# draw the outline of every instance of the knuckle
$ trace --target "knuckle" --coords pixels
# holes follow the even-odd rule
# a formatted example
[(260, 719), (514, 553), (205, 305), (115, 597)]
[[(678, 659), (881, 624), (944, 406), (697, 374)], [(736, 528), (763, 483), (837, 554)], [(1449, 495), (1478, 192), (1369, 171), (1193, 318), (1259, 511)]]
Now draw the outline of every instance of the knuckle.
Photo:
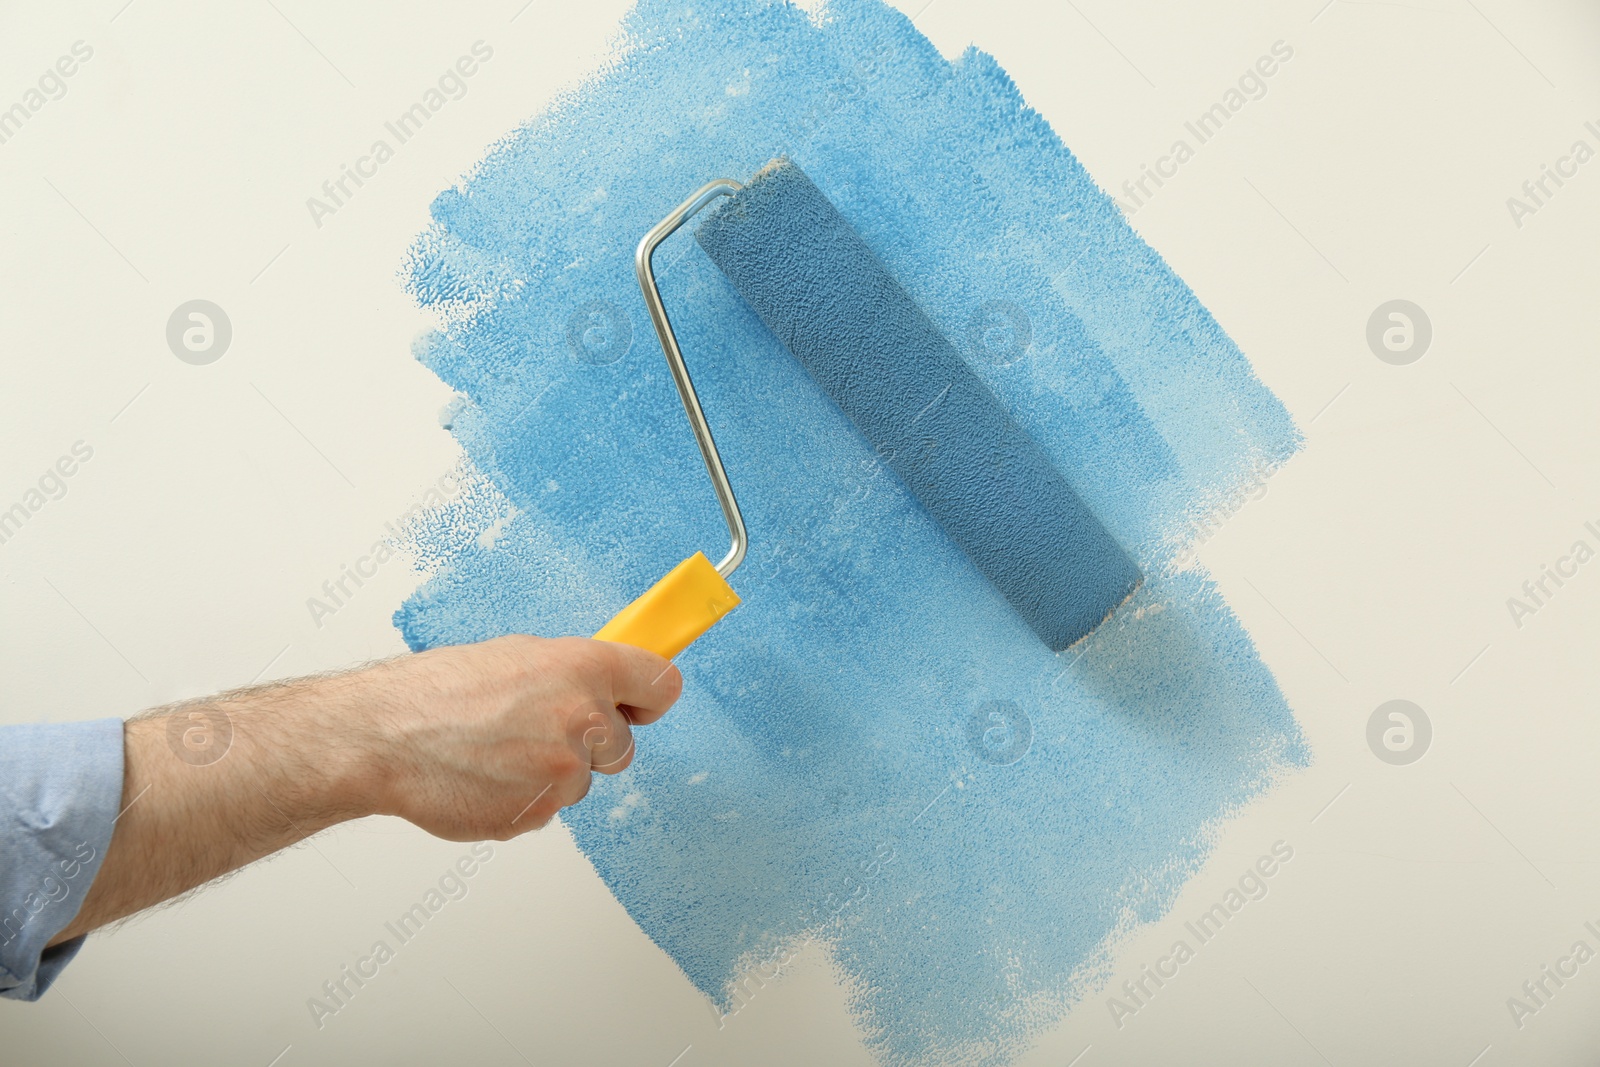
[(605, 643), (588, 639), (574, 638), (571, 653), (586, 678), (591, 679), (608, 677), (615, 655), (615, 650)]
[(612, 774), (619, 773), (631, 764), (635, 751), (635, 746), (629, 729), (624, 725), (619, 733), (612, 738), (604, 747), (596, 750), (591, 761), (592, 769), (601, 773)]
[(549, 768), (554, 779), (558, 781), (564, 781), (587, 773), (589, 769), (589, 761), (579, 756), (577, 752), (568, 749), (559, 752), (552, 757), (549, 763)]
[(585, 774), (578, 782), (578, 787), (576, 795), (570, 803), (575, 804), (584, 799), (591, 790), (593, 779), (591, 774)]

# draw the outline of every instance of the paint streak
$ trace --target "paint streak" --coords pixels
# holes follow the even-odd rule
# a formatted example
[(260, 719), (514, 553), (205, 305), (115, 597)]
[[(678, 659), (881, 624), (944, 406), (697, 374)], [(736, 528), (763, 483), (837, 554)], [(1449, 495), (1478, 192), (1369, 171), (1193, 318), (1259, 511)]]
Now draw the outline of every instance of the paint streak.
[[(1244, 493), (1300, 446), (1292, 420), (1190, 290), (1136, 234), (990, 56), (971, 50), (951, 64), (900, 15), (872, 0), (841, 0), (818, 15), (777, 3), (644, 1), (627, 19), (612, 62), (550, 110), (495, 145), (469, 179), (438, 197), (408, 267), (413, 292), (445, 325), (419, 345), (418, 358), (464, 396), (448, 426), (491, 486), (458, 503), (423, 542), (432, 575), (395, 617), (413, 649), (518, 632), (588, 633), (693, 549), (720, 554), (726, 534), (634, 282), (631, 257), (638, 238), (687, 193), (713, 176), (747, 177), (776, 155), (794, 157), (959, 348), (1148, 574), (1137, 596), (1074, 651), (1053, 657), (888, 471), (683, 232), (658, 252), (658, 278), (752, 532), (752, 554), (733, 582), (746, 603), (680, 657), (687, 693), (669, 718), (640, 735), (640, 759), (566, 816), (580, 845), (635, 920), (725, 1012), (736, 1010), (754, 987), (740, 979), (810, 938), (829, 947), (867, 1044), (882, 1063), (1006, 1063), (1103, 978), (1109, 951), (1134, 924), (1158, 918), (1206, 856), (1220, 822), (1310, 755), (1272, 676), (1204, 573), (1179, 564), (1199, 520)], [(497, 522), (494, 538), (461, 535)]]

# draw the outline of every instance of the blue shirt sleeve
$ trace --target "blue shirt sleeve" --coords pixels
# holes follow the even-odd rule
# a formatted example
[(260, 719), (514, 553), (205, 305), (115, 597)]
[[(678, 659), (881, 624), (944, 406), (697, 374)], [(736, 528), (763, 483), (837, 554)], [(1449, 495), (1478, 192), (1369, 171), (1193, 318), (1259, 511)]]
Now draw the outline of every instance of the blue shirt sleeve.
[(76, 917), (106, 853), (121, 803), (124, 772), (123, 723), (119, 718), (85, 722), (0, 726), (0, 997), (36, 1001), (82, 946), (83, 936), (48, 949), (44, 946)]

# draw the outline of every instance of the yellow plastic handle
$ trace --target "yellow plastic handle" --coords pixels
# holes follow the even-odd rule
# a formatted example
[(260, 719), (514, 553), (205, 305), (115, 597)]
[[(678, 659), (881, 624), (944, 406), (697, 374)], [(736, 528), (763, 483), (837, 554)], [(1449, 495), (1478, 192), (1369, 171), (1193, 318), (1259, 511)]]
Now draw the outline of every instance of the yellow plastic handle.
[(674, 568), (653, 586), (622, 610), (594, 635), (594, 639), (625, 643), (649, 650), (670, 660), (742, 601), (702, 553), (697, 552)]

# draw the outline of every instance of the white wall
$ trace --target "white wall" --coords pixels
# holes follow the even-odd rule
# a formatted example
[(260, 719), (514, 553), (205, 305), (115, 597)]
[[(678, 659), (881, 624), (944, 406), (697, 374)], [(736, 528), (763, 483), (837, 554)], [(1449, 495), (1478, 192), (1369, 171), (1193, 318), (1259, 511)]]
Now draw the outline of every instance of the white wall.
[[(1600, 563), (1587, 565), (1518, 628), (1505, 603), (1600, 518), (1595, 347), (1600, 160), (1588, 164), (1518, 228), (1505, 201), (1580, 138), (1600, 150), (1600, 10), (1580, 0), (1177, 2), (911, 0), (903, 6), (949, 55), (974, 42), (995, 55), (1105, 186), (1119, 190), (1280, 38), (1296, 57), (1132, 219), (1195, 289), (1308, 431), (1309, 447), (1200, 549), (1308, 729), (1317, 764), (1228, 825), (1213, 861), (1166, 918), (1124, 946), (1114, 981), (1136, 977), (1277, 838), (1296, 855), (1256, 903), (1119, 1030), (1101, 996), (1083, 1004), (1026, 1059), (1029, 1064), (1166, 1063), (1578, 1063), (1600, 1040), (1600, 962), (1588, 965), (1518, 1029), (1505, 1001), (1600, 919), (1595, 645)], [(0, 508), (81, 440), (94, 456), (0, 551), (0, 714), (6, 722), (115, 715), (221, 687), (337, 667), (403, 650), (387, 618), (417, 579), (396, 562), (319, 629), (304, 604), (456, 459), (435, 417), (449, 392), (408, 356), (424, 321), (394, 277), (431, 199), (504, 133), (601, 59), (624, 4), (345, 5), (105, 0), (0, 9), (0, 108), (81, 39), (94, 55), (0, 152)], [(324, 1064), (367, 1062), (694, 1064), (866, 1063), (824, 959), (813, 955), (725, 1027), (610, 897), (560, 827), (502, 846), (456, 901), (339, 1015), (316, 1030), (305, 1003), (466, 850), (376, 819), (341, 829), (91, 944), (38, 1005), (0, 1004), (0, 1059), (7, 1063)], [(493, 44), (495, 60), (337, 214), (315, 227), (304, 202), (478, 38)], [(1369, 313), (1393, 297), (1421, 304), (1435, 329), (1431, 349), (1409, 367), (1380, 363), (1363, 339)], [(1390, 767), (1368, 750), (1365, 724), (1379, 703), (1403, 696), (1426, 709), (1435, 737), (1421, 762)], [(220, 304), (234, 326), (230, 349), (208, 367), (178, 361), (163, 336), (172, 309), (196, 297)]]

